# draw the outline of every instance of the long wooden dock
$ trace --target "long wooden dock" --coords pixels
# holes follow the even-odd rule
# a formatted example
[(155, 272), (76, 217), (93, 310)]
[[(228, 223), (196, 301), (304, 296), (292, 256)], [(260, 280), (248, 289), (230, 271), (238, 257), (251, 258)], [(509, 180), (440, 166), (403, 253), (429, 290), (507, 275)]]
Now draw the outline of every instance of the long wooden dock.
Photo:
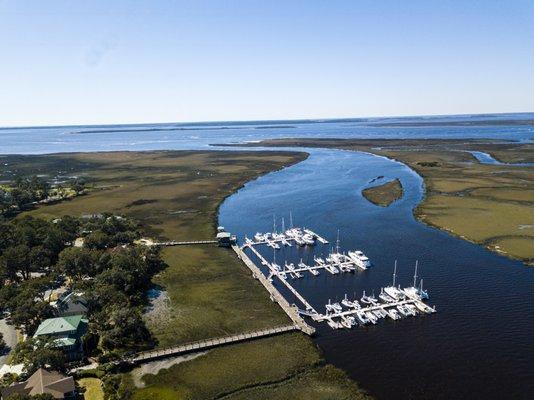
[[(306, 308), (307, 311), (316, 312), (309, 302), (290, 284), (284, 279), (279, 279), (281, 283), (282, 283), (293, 293)], [(276, 272), (277, 271), (273, 271), (268, 262), (253, 246), (248, 246), (249, 249), (254, 252), (255, 255), (261, 260), (262, 264), (267, 265), (275, 276), (280, 277)], [(304, 270), (306, 269), (301, 269)]]
[(160, 242), (156, 242), (152, 245), (155, 246), (174, 246), (189, 245), (210, 244), (214, 244), (218, 243), (217, 240), (201, 240), (199, 241), (176, 241)]
[(297, 308), (292, 306), (281, 294), (276, 288), (262, 272), (238, 245), (232, 245), (232, 248), (238, 256), (252, 272), (253, 277), (259, 280), (270, 294), (272, 300), (279, 304), (279, 305), (299, 329), (303, 332), (309, 335), (313, 335), (315, 332), (315, 328), (307, 324), (305, 320), (299, 315)]
[(251, 340), (275, 335), (300, 329), (295, 325), (288, 325), (268, 329), (239, 334), (216, 338), (193, 342), (184, 345), (149, 351), (142, 352), (138, 353), (131, 357), (124, 360), (133, 364), (139, 364), (163, 358), (177, 356), (188, 353), (202, 351), (228, 344)]

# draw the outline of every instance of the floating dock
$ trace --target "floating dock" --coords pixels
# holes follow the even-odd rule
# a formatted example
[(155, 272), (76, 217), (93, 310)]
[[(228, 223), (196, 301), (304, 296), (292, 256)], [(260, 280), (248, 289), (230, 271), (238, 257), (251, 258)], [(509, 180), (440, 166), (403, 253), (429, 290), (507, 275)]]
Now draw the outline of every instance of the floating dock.
[[(339, 252), (339, 239), (336, 251), (324, 259), (314, 257), (314, 265), (308, 265), (300, 261), (297, 266), (286, 262), (282, 265), (276, 264), (275, 260), (269, 262), (255, 247), (259, 245), (266, 245), (276, 250), (278, 246), (273, 245), (279, 243), (285, 244), (303, 242), (304, 234), (309, 235), (305, 238), (309, 241), (310, 237), (323, 243), (328, 243), (328, 241), (309, 229), (294, 228), (287, 234), (256, 234), (255, 240), (247, 239), (243, 247), (233, 246), (239, 257), (243, 259), (252, 271), (254, 276), (261, 281), (271, 294), (271, 298), (275, 299), (298, 326), (297, 320), (294, 319), (294, 312), (318, 322), (327, 322), (332, 329), (349, 328), (359, 325), (376, 324), (379, 319), (390, 318), (395, 320), (419, 314), (433, 314), (436, 310), (424, 303), (423, 299), (428, 297), (427, 293), (420, 289), (415, 288), (417, 271), (417, 263), (413, 287), (404, 289), (395, 287), (396, 263), (393, 278), (393, 286), (385, 290), (394, 290), (397, 296), (391, 297), (381, 292), (380, 301), (372, 296), (363, 296), (361, 300), (364, 305), (360, 305), (357, 300), (349, 301), (346, 296), (342, 304), (336, 303), (326, 305), (326, 314), (320, 313), (309, 303), (307, 299), (288, 282), (288, 278), (297, 279), (303, 277), (302, 273), (307, 272), (314, 276), (319, 275), (319, 271), (323, 270), (333, 275), (355, 271), (357, 267), (366, 270), (369, 264), (362, 264), (361, 259), (368, 260), (361, 251), (349, 252), (349, 256)], [(288, 289), (302, 305), (302, 310), (293, 305), (288, 307), (288, 303), (272, 284), (275, 277)], [(268, 270), (267, 276), (244, 254), (246, 249), (250, 250)], [(306, 324), (302, 330), (313, 328)]]

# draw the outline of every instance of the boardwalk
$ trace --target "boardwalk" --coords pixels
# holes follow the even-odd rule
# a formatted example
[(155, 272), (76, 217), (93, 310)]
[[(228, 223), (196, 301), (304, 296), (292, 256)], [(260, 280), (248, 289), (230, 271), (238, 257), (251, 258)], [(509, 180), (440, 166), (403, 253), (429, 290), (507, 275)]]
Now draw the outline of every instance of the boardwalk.
[(167, 357), (178, 356), (186, 353), (203, 351), (212, 348), (234, 343), (266, 337), (300, 329), (298, 326), (292, 325), (287, 325), (263, 330), (240, 334), (194, 342), (179, 346), (150, 351), (142, 352), (138, 353), (131, 357), (126, 359), (130, 363), (137, 364)]
[(160, 242), (156, 242), (152, 245), (155, 246), (174, 246), (189, 245), (210, 244), (214, 244), (218, 243), (217, 240), (202, 240), (200, 241), (176, 241)]
[(280, 293), (263, 273), (237, 245), (233, 245), (232, 248), (238, 256), (252, 272), (254, 278), (258, 279), (270, 294), (272, 300), (279, 304), (284, 311), (299, 329), (303, 332), (309, 335), (313, 335), (315, 332), (315, 328), (307, 324), (299, 314), (297, 308), (289, 304), (288, 302)]

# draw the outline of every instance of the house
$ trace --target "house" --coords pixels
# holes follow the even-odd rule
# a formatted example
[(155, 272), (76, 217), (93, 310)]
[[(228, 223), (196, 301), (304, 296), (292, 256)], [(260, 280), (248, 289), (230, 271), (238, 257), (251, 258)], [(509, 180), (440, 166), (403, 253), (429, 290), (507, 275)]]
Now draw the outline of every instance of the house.
[(40, 367), (26, 382), (15, 383), (1, 390), (1, 396), (3, 400), (14, 394), (27, 395), (32, 396), (42, 394), (48, 394), (52, 395), (54, 399), (70, 399), (74, 400), (76, 397), (76, 389), (74, 379), (55, 371), (48, 371)]
[(56, 309), (56, 315), (60, 317), (72, 316), (77, 315), (85, 315), (88, 310), (87, 302), (83, 295), (79, 293), (73, 292), (67, 292), (60, 296), (55, 305)]
[(81, 359), (84, 355), (82, 339), (87, 330), (88, 322), (80, 313), (79, 315), (74, 315), (47, 319), (42, 322), (39, 326), (33, 337), (37, 338), (41, 337), (53, 340), (55, 346), (63, 350), (66, 354), (69, 361)]

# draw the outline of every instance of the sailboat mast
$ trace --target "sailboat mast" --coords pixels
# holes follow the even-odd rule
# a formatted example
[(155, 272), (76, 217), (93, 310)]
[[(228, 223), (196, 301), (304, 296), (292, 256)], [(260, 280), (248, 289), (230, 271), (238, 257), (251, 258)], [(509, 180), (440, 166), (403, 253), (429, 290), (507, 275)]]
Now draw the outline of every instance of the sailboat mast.
[(293, 224), (292, 213), (290, 210), (290, 228), (293, 228)]
[(284, 217), (282, 217), (282, 233), (285, 233), (285, 224)]
[(274, 213), (273, 216), (273, 233), (276, 233), (276, 217)]
[(417, 272), (418, 264), (418, 260), (416, 260), (415, 269), (414, 277), (413, 286), (415, 289), (416, 285)]
[(392, 286), (395, 287), (396, 272), (397, 266), (397, 260), (395, 260), (394, 269), (393, 277), (393, 281)]
[(339, 245), (340, 241), (339, 236), (340, 232), (338, 228), (337, 234), (336, 249), (336, 253), (339, 253)]

